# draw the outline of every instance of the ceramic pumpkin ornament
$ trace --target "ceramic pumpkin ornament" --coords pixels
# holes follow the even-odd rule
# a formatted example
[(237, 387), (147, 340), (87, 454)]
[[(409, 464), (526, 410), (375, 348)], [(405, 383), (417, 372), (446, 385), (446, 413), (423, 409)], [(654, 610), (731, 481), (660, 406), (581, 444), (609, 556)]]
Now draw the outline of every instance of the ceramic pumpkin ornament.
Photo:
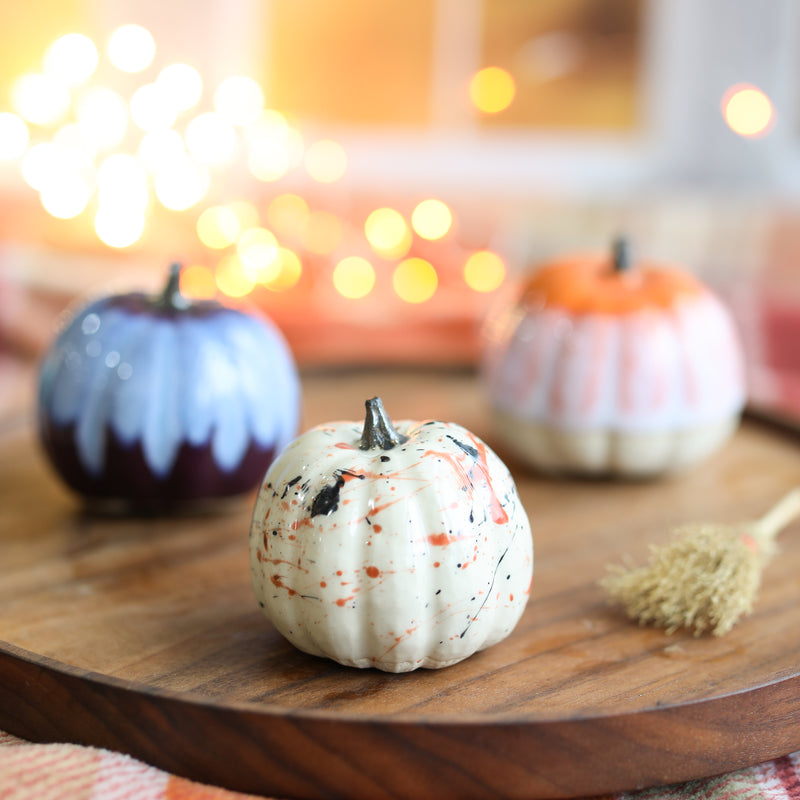
[(300, 650), (350, 666), (396, 672), (448, 666), (502, 640), (512, 631), (524, 610), (532, 580), (533, 552), (529, 522), (507, 468), (482, 441), (458, 424), (436, 421), (391, 423), (378, 397), (368, 401), (365, 423), (340, 422), (317, 426), (297, 438), (275, 461), (265, 477), (255, 505), (250, 536), (250, 559), (253, 588), (259, 603), (278, 631)]
[(38, 399), (38, 427), (44, 449), (59, 474), (74, 491), (95, 501), (122, 501), (128, 506), (157, 508), (237, 495), (255, 488), (277, 452), (296, 434), (300, 400), (299, 382), (293, 358), (279, 330), (265, 318), (212, 301), (191, 301), (180, 292), (180, 266), (173, 265), (163, 292), (155, 297), (138, 292), (105, 296), (85, 306), (68, 321), (45, 356), (40, 373)]
[(687, 467), (716, 451), (736, 429), (745, 398), (742, 356), (734, 325), (726, 308), (704, 284), (682, 269), (651, 263), (631, 264), (625, 241), (616, 241), (612, 253), (562, 258), (542, 265), (523, 284), (519, 297), (488, 323), (482, 377), (488, 393), (498, 440), (529, 464), (546, 472), (646, 476)]

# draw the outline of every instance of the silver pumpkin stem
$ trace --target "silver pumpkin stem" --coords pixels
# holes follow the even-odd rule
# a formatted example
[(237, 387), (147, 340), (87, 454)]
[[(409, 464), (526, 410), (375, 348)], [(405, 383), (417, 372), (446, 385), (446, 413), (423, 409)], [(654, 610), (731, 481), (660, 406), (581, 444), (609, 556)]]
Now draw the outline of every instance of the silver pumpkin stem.
[(391, 449), (397, 445), (408, 441), (408, 437), (398, 432), (394, 427), (379, 397), (375, 397), (366, 401), (366, 414), (360, 444), (360, 449), (367, 450), (378, 448), (385, 450)]
[(173, 262), (170, 266), (167, 282), (163, 291), (156, 301), (156, 305), (165, 308), (169, 308), (179, 310), (184, 310), (190, 306), (190, 302), (182, 293), (180, 289), (180, 277), (182, 266), (179, 262)]
[(612, 262), (614, 272), (619, 273), (627, 272), (631, 266), (631, 262), (629, 244), (628, 240), (624, 236), (619, 236), (614, 239), (612, 246)]

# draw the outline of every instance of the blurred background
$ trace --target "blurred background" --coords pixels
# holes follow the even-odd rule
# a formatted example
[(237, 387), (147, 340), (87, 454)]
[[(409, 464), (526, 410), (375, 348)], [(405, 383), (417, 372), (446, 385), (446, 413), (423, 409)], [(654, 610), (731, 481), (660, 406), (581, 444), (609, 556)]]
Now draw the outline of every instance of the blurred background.
[(517, 277), (547, 257), (563, 251), (606, 248), (614, 235), (625, 233), (641, 257), (680, 263), (710, 283), (733, 307), (748, 352), (752, 405), (791, 417), (800, 406), (800, 5), (788, 0), (379, 0), (29, 0), (0, 10), (0, 329), (4, 350), (0, 397), (19, 391), (18, 361), (36, 357), (51, 339), (63, 308), (96, 292), (158, 288), (172, 259), (184, 263), (183, 288), (193, 296), (257, 305), (279, 323), (302, 367), (389, 364), (473, 365), (480, 349), (480, 322)]

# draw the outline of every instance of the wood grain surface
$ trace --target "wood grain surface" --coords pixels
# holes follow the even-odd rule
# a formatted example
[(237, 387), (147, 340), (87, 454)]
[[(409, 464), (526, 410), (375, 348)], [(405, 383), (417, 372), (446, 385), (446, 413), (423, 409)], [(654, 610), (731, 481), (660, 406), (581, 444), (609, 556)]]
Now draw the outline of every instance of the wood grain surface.
[[(628, 554), (641, 563), (651, 543), (664, 542), (673, 527), (688, 521), (738, 521), (757, 516), (800, 480), (800, 436), (748, 419), (722, 452), (683, 475), (638, 483), (546, 479), (531, 473), (498, 449), (511, 469), (533, 526), (535, 570), (530, 602), (517, 629), (505, 642), (447, 669), (398, 675), (351, 669), (298, 652), (278, 635), (259, 611), (250, 587), (247, 542), (253, 496), (222, 508), (164, 518), (117, 517), (94, 514), (60, 486), (37, 449), (29, 410), (0, 422), (0, 728), (37, 741), (67, 740), (119, 749), (177, 774), (243, 791), (295, 798), (526, 798), (573, 797), (661, 784), (720, 773), (800, 749), (800, 524), (788, 527), (779, 540), (782, 553), (768, 565), (755, 612), (722, 639), (672, 634), (633, 625), (596, 586), (607, 565)], [(304, 427), (324, 421), (360, 418), (365, 398), (379, 394), (395, 418), (438, 418), (458, 422), (494, 445), (486, 410), (475, 376), (468, 372), (367, 370), (305, 374)]]

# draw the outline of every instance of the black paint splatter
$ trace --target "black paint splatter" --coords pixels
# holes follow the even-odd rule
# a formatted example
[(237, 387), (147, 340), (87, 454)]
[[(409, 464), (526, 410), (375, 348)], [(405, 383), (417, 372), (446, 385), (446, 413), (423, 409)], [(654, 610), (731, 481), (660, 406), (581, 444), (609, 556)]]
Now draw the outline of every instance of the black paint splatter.
[(454, 442), (460, 449), (472, 458), (477, 461), (479, 456), (478, 451), (475, 447), (464, 443), (460, 441), (451, 435), (447, 433), (447, 438)]
[(297, 483), (301, 480), (302, 476), (299, 475), (292, 479), (293, 480), (288, 481), (281, 496), (281, 499), (285, 499), (290, 487), (294, 486)]
[(344, 470), (338, 470), (334, 472), (335, 479), (334, 483), (323, 487), (314, 498), (310, 507), (310, 517), (312, 518), (318, 515), (328, 515), (337, 510), (339, 502), (339, 497), (340, 491), (345, 482), (344, 474), (352, 477), (356, 477), (363, 480), (366, 476), (357, 474)]

